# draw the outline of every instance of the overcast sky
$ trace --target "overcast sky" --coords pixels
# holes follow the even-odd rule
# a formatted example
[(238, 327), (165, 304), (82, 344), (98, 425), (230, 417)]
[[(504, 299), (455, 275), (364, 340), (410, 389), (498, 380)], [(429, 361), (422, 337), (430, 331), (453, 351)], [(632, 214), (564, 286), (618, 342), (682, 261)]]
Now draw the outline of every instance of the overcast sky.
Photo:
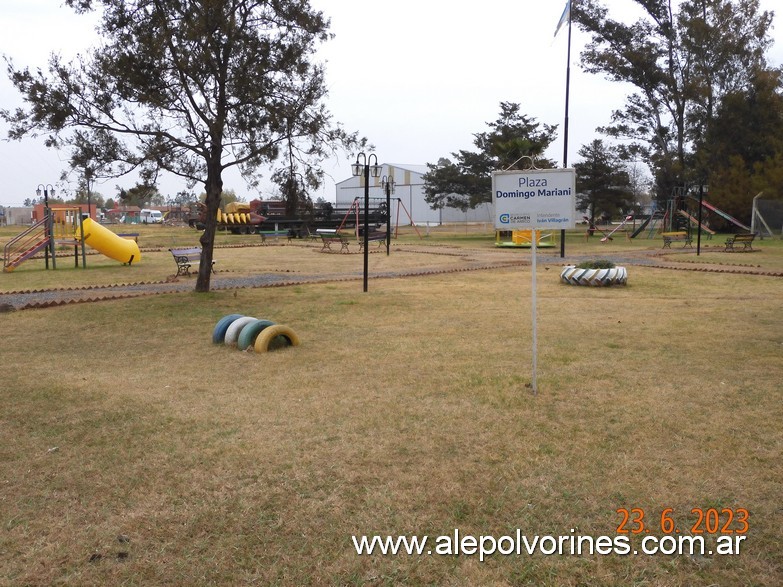
[[(336, 121), (370, 139), (381, 163), (424, 165), (461, 149), (473, 149), (473, 133), (487, 131), (486, 123), (496, 120), (501, 100), (520, 103), (524, 113), (542, 123), (558, 125), (558, 138), (546, 155), (562, 164), (567, 36), (565, 29), (552, 38), (566, 0), (488, 0), (460, 3), (443, 0), (311, 0), (313, 6), (328, 15), (335, 38), (320, 47), (318, 58), (326, 63), (329, 92), (327, 103)], [(0, 53), (13, 59), (16, 66), (44, 67), (51, 51), (69, 58), (95, 43), (94, 18), (75, 15), (58, 0), (3, 0), (0, 11), (4, 32), (0, 40)], [(583, 73), (578, 66), (579, 51), (588, 38), (573, 28), (568, 162), (575, 163), (579, 147), (597, 137), (593, 129), (608, 122), (612, 110), (621, 107), (629, 88)], [(20, 205), (25, 198), (34, 196), (37, 184), (55, 184), (73, 194), (77, 184), (58, 185), (66, 154), (45, 149), (41, 138), (0, 144), (3, 178), (0, 205)], [(323, 168), (331, 177), (318, 195), (334, 201), (334, 183), (350, 176), (350, 159), (327, 161)], [(638, 14), (632, 0), (606, 0), (613, 18), (629, 22)], [(22, 105), (19, 96), (4, 74), (0, 75), (0, 103), (4, 109)], [(783, 34), (777, 15), (772, 33), (776, 43), (769, 57), (772, 64), (783, 64)], [(224, 186), (249, 200), (259, 195), (248, 190), (240, 176), (230, 173), (224, 179)], [(131, 187), (137, 180), (129, 176), (94, 186), (105, 198), (116, 195), (115, 186)], [(171, 196), (185, 187), (179, 178), (164, 177), (159, 184), (160, 193)], [(762, 8), (773, 9), (779, 0), (761, 0)], [(0, 136), (7, 136), (7, 127), (0, 123)]]

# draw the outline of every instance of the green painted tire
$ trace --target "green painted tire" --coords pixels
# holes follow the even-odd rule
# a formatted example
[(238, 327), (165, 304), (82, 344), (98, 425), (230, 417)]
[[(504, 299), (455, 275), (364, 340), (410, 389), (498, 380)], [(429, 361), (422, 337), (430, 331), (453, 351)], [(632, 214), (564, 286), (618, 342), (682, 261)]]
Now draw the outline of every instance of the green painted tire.
[(270, 326), (274, 326), (276, 324), (270, 320), (259, 319), (244, 326), (241, 331), (237, 340), (237, 347), (240, 351), (244, 351), (249, 347), (253, 346), (258, 335), (265, 329)]
[(218, 321), (213, 331), (212, 338), (212, 342), (216, 344), (223, 344), (226, 332), (231, 323), (244, 316), (240, 314), (231, 314), (226, 316), (225, 316)]
[(230, 324), (226, 331), (224, 339), (224, 344), (228, 346), (236, 346), (237, 344), (239, 333), (246, 325), (258, 319), (254, 317), (243, 316), (243, 317), (237, 319)]
[(274, 325), (266, 328), (258, 335), (255, 341), (254, 346), (255, 351), (259, 353), (264, 353), (285, 346), (298, 346), (300, 343), (299, 339), (295, 332), (289, 327), (284, 325)]

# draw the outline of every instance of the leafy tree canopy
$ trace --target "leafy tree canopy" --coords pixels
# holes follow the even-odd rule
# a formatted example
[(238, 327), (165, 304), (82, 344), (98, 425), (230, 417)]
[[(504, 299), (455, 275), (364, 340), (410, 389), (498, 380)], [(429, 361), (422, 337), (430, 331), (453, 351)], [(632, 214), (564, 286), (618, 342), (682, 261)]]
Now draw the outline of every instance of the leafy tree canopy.
[(159, 205), (163, 204), (163, 197), (158, 193), (157, 189), (154, 185), (144, 184), (138, 184), (127, 190), (118, 187), (118, 199), (120, 204), (126, 206), (136, 206), (143, 209), (149, 205)]
[(27, 107), (0, 113), (9, 124), (11, 139), (46, 132), (48, 144), (56, 146), (76, 143), (74, 131), (105, 133), (117, 141), (112, 146), (117, 171), (140, 170), (143, 184), (154, 185), (157, 172), (162, 169), (185, 179), (190, 187), (202, 183), (206, 191), (207, 225), (201, 240), (203, 253), (195, 289), (208, 292), (217, 210), (223, 189), (222, 172), (236, 165), (247, 179), (257, 180), (259, 169), (274, 166), (284, 152), (286, 156), (282, 166), (291, 173), (312, 167), (336, 148), (349, 146), (356, 140), (333, 122), (323, 103), (325, 91), (323, 68), (311, 61), (317, 44), (329, 39), (327, 19), (303, 0), (66, 0), (78, 13), (100, 8), (102, 44), (71, 64), (51, 55), (47, 71), (18, 69), (8, 62), (9, 77), (24, 97)]
[(783, 197), (783, 76), (779, 70), (757, 71), (749, 90), (729, 93), (721, 104), (700, 152), (710, 172), (708, 181), (710, 201), (736, 218), (749, 222), (751, 208), (748, 204), (757, 193), (764, 192), (766, 198)]
[(591, 222), (594, 223), (597, 216), (611, 217), (617, 214), (629, 212), (634, 205), (630, 174), (626, 169), (616, 146), (607, 145), (599, 138), (581, 147), (577, 154), (583, 159), (574, 165), (577, 187), (577, 209), (587, 212)]
[(614, 112), (609, 126), (601, 130), (612, 137), (628, 140), (626, 154), (641, 156), (655, 172), (658, 197), (669, 198), (673, 188), (703, 179), (705, 171), (695, 150), (700, 138), (708, 132), (722, 101), (729, 95), (750, 88), (755, 71), (766, 69), (764, 56), (771, 43), (768, 32), (772, 21), (772, 13), (760, 10), (758, 0), (687, 0), (675, 3), (671, 0), (634, 0), (642, 8), (643, 16), (629, 25), (610, 18), (608, 9), (598, 0), (582, 0), (574, 5), (573, 19), (581, 28), (593, 36), (582, 55), (582, 64), (587, 71), (604, 75), (609, 80), (630, 83), (636, 90), (628, 96), (624, 107)]
[(554, 162), (540, 157), (555, 138), (556, 125), (542, 125), (531, 118), (522, 114), (519, 103), (501, 102), (499, 119), (488, 124), (491, 131), (473, 134), (476, 151), (461, 150), (453, 155), (455, 162), (443, 158), (436, 164), (427, 164), (428, 172), (423, 176), (425, 200), (434, 208), (453, 207), (464, 211), (491, 200), (491, 173), (498, 170), (511, 169), (518, 165), (523, 157), (532, 157), (539, 168), (550, 168), (555, 166)]

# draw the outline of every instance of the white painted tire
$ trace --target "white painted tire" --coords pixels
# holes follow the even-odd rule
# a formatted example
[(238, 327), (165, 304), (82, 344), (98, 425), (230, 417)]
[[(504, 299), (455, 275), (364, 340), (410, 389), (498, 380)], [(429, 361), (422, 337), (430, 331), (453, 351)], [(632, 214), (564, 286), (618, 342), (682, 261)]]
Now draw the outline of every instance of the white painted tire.
[(224, 342), (226, 346), (237, 346), (239, 336), (242, 329), (248, 324), (257, 320), (255, 317), (246, 317), (239, 318), (232, 322), (226, 331)]
[(620, 266), (609, 269), (582, 269), (570, 265), (564, 267), (560, 275), (562, 283), (573, 285), (599, 286), (624, 285), (627, 283), (627, 272), (625, 267)]

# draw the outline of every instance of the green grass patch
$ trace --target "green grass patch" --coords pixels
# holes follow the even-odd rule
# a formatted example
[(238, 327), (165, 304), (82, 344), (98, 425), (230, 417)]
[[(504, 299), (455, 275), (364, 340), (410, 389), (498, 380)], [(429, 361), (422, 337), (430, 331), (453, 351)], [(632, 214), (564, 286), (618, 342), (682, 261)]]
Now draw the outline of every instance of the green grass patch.
[[(558, 283), (555, 253), (542, 254), (538, 278), (538, 396), (531, 395), (531, 274), (528, 266), (370, 281), (369, 293), (361, 293), (361, 280), (287, 287), (168, 295), (3, 314), (0, 438), (0, 585), (234, 585), (780, 585), (779, 510), (783, 474), (781, 280), (770, 276), (632, 267), (627, 288), (573, 288)], [(690, 531), (694, 508), (748, 509), (751, 528), (740, 556), (494, 555), (482, 564), (476, 556), (357, 556), (351, 535), (493, 535), (605, 535), (614, 536), (621, 521), (617, 508), (642, 508), (653, 527), (665, 508), (673, 508), (678, 526)], [(361, 255), (320, 254), (318, 248), (296, 245), (218, 249), (218, 266), (235, 274), (266, 271), (345, 274), (360, 271)], [(448, 239), (427, 243), (407, 234), (389, 256), (371, 254), (371, 271), (467, 267), (471, 260), (529, 256), (529, 251), (496, 251), (492, 234), (470, 246)], [(252, 315), (292, 327), (302, 344), (259, 355), (211, 344), (212, 328), (227, 313)], [(38, 279), (110, 281), (125, 267), (15, 272), (0, 279), (6, 292)], [(780, 266), (781, 246), (764, 240), (759, 253), (725, 255), (731, 262), (751, 262), (773, 271)], [(576, 237), (570, 249), (597, 259), (628, 251), (624, 242), (579, 245)], [(166, 251), (146, 256), (138, 271), (174, 272)], [(676, 251), (665, 258), (702, 264), (693, 252)]]

